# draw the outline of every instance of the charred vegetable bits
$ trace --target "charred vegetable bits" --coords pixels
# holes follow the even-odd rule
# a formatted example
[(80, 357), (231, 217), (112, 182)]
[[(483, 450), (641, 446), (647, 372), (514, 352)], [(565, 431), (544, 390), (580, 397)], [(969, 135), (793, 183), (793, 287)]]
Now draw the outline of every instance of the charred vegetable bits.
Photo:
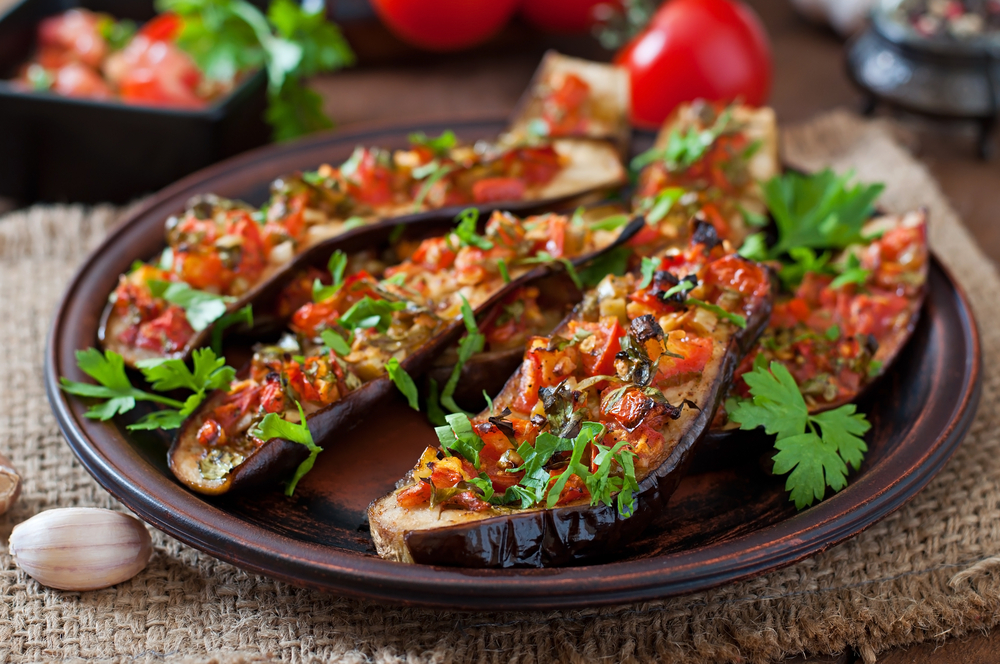
[[(321, 443), (347, 416), (359, 413), (391, 394), (393, 383), (402, 389), (413, 406), (416, 396), (411, 377), (424, 372), (438, 353), (457, 337), (463, 327), (475, 327), (474, 312), (486, 311), (508, 295), (551, 270), (574, 269), (572, 265), (612, 246), (621, 237), (616, 233), (572, 224), (566, 216), (549, 214), (521, 219), (507, 213), (495, 212), (479, 235), (476, 210), (470, 210), (451, 233), (412, 242), (401, 240), (395, 250), (410, 257), (376, 277), (363, 270), (345, 274), (345, 265), (361, 263), (335, 255), (330, 260), (332, 284), (314, 283), (313, 300), (300, 306), (291, 316), (288, 333), (277, 346), (258, 346), (250, 364), (225, 391), (216, 392), (186, 424), (170, 453), (170, 468), (183, 483), (200, 493), (222, 493), (242, 484), (243, 473), (253, 473), (253, 482), (264, 481), (256, 456), (286, 459), (302, 456), (302, 449), (276, 455), (271, 448), (287, 448), (287, 439), (263, 440), (257, 433), (261, 422), (271, 413), (298, 425), (306, 417), (313, 440)], [(272, 467), (287, 472), (287, 463), (272, 462)]]
[(684, 472), (692, 449), (706, 427), (740, 360), (765, 325), (770, 311), (771, 279), (766, 268), (726, 252), (720, 244), (695, 243), (684, 251), (673, 250), (659, 259), (651, 281), (635, 274), (606, 277), (551, 336), (530, 338), (521, 367), (486, 411), (471, 419), (459, 413), (448, 417), (448, 425), (437, 429), (441, 447), (427, 449), (396, 490), (374, 502), (368, 510), (372, 535), (381, 556), (407, 562), (482, 567), (559, 566), (598, 558), (637, 535), (664, 504)]

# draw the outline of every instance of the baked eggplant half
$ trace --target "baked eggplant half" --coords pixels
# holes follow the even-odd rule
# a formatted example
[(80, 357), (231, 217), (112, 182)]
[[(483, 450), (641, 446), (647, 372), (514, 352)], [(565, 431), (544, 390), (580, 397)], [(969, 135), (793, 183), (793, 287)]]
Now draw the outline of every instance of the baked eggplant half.
[(396, 151), (360, 147), (339, 167), (324, 165), (316, 171), (280, 179), (274, 185), (271, 200), (260, 211), (238, 202), (207, 196), (193, 201), (184, 213), (166, 221), (166, 248), (159, 257), (122, 275), (106, 309), (99, 337), (102, 347), (120, 354), (132, 368), (138, 360), (184, 357), (204, 342), (216, 320), (251, 303), (270, 281), (300, 265), (311, 247), (344, 233), (358, 233), (365, 224), (406, 225), (450, 219), (466, 208), (524, 210), (568, 202), (624, 185), (628, 176), (615, 147), (605, 141), (567, 138), (521, 146), (459, 145), (452, 134), (433, 139), (414, 135), (410, 148)]
[(653, 147), (633, 159), (632, 168), (641, 170), (633, 198), (633, 211), (645, 215), (648, 227), (632, 242), (638, 252), (648, 257), (670, 246), (683, 246), (689, 240), (684, 234), (689, 227), (688, 220), (694, 216), (713, 225), (720, 238), (739, 248), (747, 234), (748, 226), (765, 222), (767, 212), (760, 184), (780, 173), (777, 126), (774, 111), (767, 107), (755, 108), (734, 104), (728, 106), (698, 101), (680, 106), (666, 119)]
[(528, 88), (515, 109), (509, 130), (502, 140), (520, 143), (560, 137), (581, 137), (612, 140), (625, 154), (630, 141), (631, 129), (629, 120), (631, 99), (629, 74), (626, 69), (611, 64), (595, 62), (563, 55), (555, 51), (548, 51), (544, 56)]
[[(777, 297), (772, 317), (758, 344), (744, 359), (737, 371), (731, 389), (732, 396), (749, 397), (749, 389), (741, 376), (759, 365), (769, 366), (774, 361), (782, 363), (795, 379), (811, 413), (824, 412), (854, 401), (891, 366), (915, 330), (926, 294), (930, 258), (927, 242), (926, 211), (920, 210), (901, 215), (882, 216), (866, 224), (862, 234), (873, 239), (866, 244), (848, 247), (833, 262), (851, 264), (848, 270), (840, 269), (841, 277), (813, 272), (806, 273), (794, 293), (783, 293)], [(710, 433), (714, 439), (738, 430), (738, 425), (728, 422), (724, 405), (717, 414)]]
[(665, 507), (745, 352), (753, 345), (770, 315), (771, 279), (767, 268), (701, 243), (664, 255), (652, 277), (608, 275), (550, 337), (532, 337), (521, 366), (487, 410), (471, 419), (459, 413), (448, 417), (449, 426), (437, 428), (442, 447), (426, 449), (415, 466), (392, 492), (372, 503), (367, 514), (373, 539), (380, 556), (397, 561), (469, 567), (544, 567), (581, 563), (616, 555)]
[(258, 436), (257, 425), (271, 412), (298, 424), (305, 415), (312, 438), (319, 444), (392, 395), (396, 388), (389, 372), (417, 377), (429, 368), (437, 355), (455, 341), (466, 326), (468, 314), (488, 311), (510, 293), (571, 262), (581, 264), (624, 241), (643, 224), (640, 219), (616, 232), (593, 230), (562, 215), (549, 214), (521, 219), (508, 213), (495, 212), (479, 236), (473, 214), (452, 232), (396, 247), (407, 259), (385, 270), (380, 280), (363, 270), (334, 280), (332, 285), (316, 289), (315, 300), (300, 307), (291, 317), (288, 334), (276, 345), (256, 347), (253, 359), (226, 391), (214, 392), (184, 424), (169, 452), (169, 467), (180, 481), (197, 492), (214, 495), (282, 479), (304, 448), (278, 437), (266, 441)]

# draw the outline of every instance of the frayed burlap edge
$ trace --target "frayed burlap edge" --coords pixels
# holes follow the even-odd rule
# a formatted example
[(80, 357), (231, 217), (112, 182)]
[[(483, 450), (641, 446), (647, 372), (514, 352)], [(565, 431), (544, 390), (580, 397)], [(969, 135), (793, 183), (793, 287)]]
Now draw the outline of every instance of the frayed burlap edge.
[[(887, 182), (882, 204), (892, 211), (926, 205), (931, 211), (931, 244), (969, 293), (982, 330), (984, 373), (982, 404), (969, 436), (947, 467), (912, 502), (856, 538), (815, 557), (763, 577), (676, 599), (603, 609), (536, 614), (447, 612), (385, 606), (303, 590), (243, 572), (154, 532), (155, 556), (144, 573), (114, 588), (87, 593), (62, 593), (43, 589), (14, 567), (10, 556), (0, 553), (0, 662), (55, 658), (71, 661), (208, 661), (478, 662), (619, 661), (764, 662), (795, 653), (832, 653), (855, 647), (869, 663), (883, 649), (992, 627), (1000, 609), (1000, 486), (1000, 427), (997, 418), (1000, 308), (996, 298), (1000, 283), (992, 264), (982, 255), (925, 169), (901, 148), (885, 125), (866, 122), (844, 112), (835, 112), (784, 132), (786, 160), (803, 168), (855, 169), (861, 179)], [(73, 268), (117, 218), (112, 208), (52, 207), (14, 213), (0, 219), (0, 357), (6, 379), (0, 387), (0, 450), (12, 458), (25, 476), (23, 499), (9, 515), (0, 518), (0, 537), (6, 537), (13, 525), (44, 509), (75, 504), (121, 508), (81, 468), (62, 439), (46, 403), (41, 382), (42, 349), (49, 317)]]

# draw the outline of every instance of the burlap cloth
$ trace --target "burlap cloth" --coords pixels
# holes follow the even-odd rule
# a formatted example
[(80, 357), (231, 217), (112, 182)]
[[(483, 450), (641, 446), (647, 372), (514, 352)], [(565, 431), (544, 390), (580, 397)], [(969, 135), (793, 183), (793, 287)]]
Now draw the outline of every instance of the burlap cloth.
[[(1000, 393), (1000, 280), (992, 264), (983, 256), (925, 169), (894, 141), (889, 128), (838, 111), (785, 132), (785, 158), (802, 167), (855, 168), (862, 179), (887, 182), (883, 204), (892, 211), (926, 205), (931, 209), (931, 244), (969, 293), (982, 331), (985, 370), (982, 402), (970, 435), (940, 475), (909, 504), (854, 539), (803, 562), (753, 580), (671, 600), (605, 609), (529, 614), (473, 614), (390, 607), (308, 591), (244, 572), (155, 532), (156, 553), (147, 569), (130, 581), (102, 591), (78, 593), (47, 591), (17, 569), (7, 553), (0, 554), (0, 661), (19, 661), (51, 658), (97, 660), (260, 660), (545, 662), (555, 660), (759, 662), (797, 653), (832, 653), (855, 647), (869, 663), (885, 648), (988, 628), (998, 623), (1000, 550)], [(13, 525), (40, 511), (63, 506), (121, 507), (82, 469), (61, 436), (44, 395), (42, 376), (43, 345), (53, 309), (73, 268), (122, 214), (114, 208), (39, 207), (0, 217), (0, 450), (13, 460), (25, 478), (22, 501), (0, 521), (0, 538), (6, 539)]]

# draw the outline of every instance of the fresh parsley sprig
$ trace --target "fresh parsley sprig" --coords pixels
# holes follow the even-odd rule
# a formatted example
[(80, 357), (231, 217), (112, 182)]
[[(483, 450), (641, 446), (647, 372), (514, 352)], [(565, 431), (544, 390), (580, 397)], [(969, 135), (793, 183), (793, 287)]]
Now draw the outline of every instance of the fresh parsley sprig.
[(235, 298), (215, 294), (195, 289), (183, 282), (171, 282), (159, 280), (148, 280), (148, 284), (154, 297), (161, 298), (184, 309), (189, 323), (195, 331), (200, 332), (225, 315), (229, 303), (234, 302)]
[(300, 417), (300, 423), (289, 422), (276, 413), (268, 413), (250, 434), (266, 442), (274, 438), (281, 438), (304, 445), (309, 451), (309, 456), (298, 466), (292, 479), (286, 486), (285, 495), (292, 496), (300, 479), (313, 468), (318, 455), (324, 449), (315, 444), (305, 415), (300, 403), (295, 401)]
[(328, 286), (323, 284), (318, 278), (314, 280), (312, 288), (312, 296), (314, 302), (321, 302), (327, 300), (339, 291), (343, 284), (343, 278), (347, 266), (348, 258), (343, 251), (338, 249), (332, 254), (328, 260), (328, 270), (332, 277), (332, 284)]
[(726, 406), (730, 420), (739, 424), (741, 429), (748, 430), (763, 426), (768, 434), (776, 435), (774, 463), (774, 474), (788, 474), (786, 488), (797, 509), (802, 509), (824, 498), (827, 486), (836, 492), (847, 485), (848, 464), (858, 471), (867, 448), (862, 436), (871, 427), (864, 415), (857, 413), (853, 404), (811, 416), (797, 384), (787, 368), (779, 362), (771, 362), (770, 367), (758, 366), (743, 375), (753, 397), (749, 400), (728, 400)]
[(767, 247), (761, 236), (745, 245), (740, 254), (758, 260), (779, 260), (792, 249), (802, 247), (813, 249), (841, 249), (864, 240), (861, 230), (874, 211), (874, 203), (885, 187), (881, 184), (850, 184), (854, 177), (853, 171), (839, 176), (829, 168), (820, 172), (806, 175), (790, 172), (773, 178), (764, 184), (765, 201), (777, 227), (778, 239), (773, 246)]
[(452, 413), (469, 414), (460, 408), (454, 400), (454, 393), (457, 387), (463, 367), (473, 355), (482, 351), (485, 344), (485, 336), (479, 331), (473, 309), (464, 296), (460, 296), (462, 300), (461, 309), (463, 322), (466, 328), (467, 334), (460, 340), (458, 350), (458, 359), (440, 395), (440, 405)]
[(138, 364), (143, 375), (155, 391), (162, 392), (183, 389), (191, 390), (192, 394), (183, 401), (135, 388), (127, 375), (121, 355), (109, 350), (102, 354), (98, 349), (90, 348), (76, 353), (78, 367), (99, 384), (71, 381), (62, 376), (60, 380), (61, 389), (70, 394), (105, 400), (88, 408), (85, 414), (88, 418), (106, 421), (117, 415), (131, 411), (138, 401), (148, 401), (165, 405), (169, 408), (149, 414), (127, 428), (131, 429), (176, 429), (203, 401), (208, 391), (227, 388), (235, 376), (235, 370), (225, 365), (225, 361), (208, 348), (195, 350), (193, 354), (193, 371), (181, 359), (159, 359), (142, 361)]
[(385, 366), (386, 372), (397, 388), (406, 398), (410, 407), (419, 412), (418, 391), (416, 386), (413, 380), (408, 373), (401, 365), (398, 359), (394, 357), (389, 359)]
[(663, 148), (653, 147), (634, 158), (630, 164), (632, 171), (637, 171), (655, 162), (662, 162), (670, 171), (682, 171), (697, 163), (720, 136), (731, 130), (733, 107), (729, 106), (720, 113), (711, 127), (699, 130), (695, 127), (689, 127), (685, 130), (678, 128), (672, 129)]
[(267, 15), (245, 0), (157, 0), (157, 10), (172, 12), (181, 17), (183, 25), (177, 44), (190, 54), (208, 78), (230, 84), (242, 73), (263, 67), (267, 70), (269, 106), (264, 117), (273, 127), (275, 140), (287, 140), (314, 131), (331, 127), (333, 123), (322, 112), (322, 97), (303, 85), (303, 80), (318, 73), (342, 68), (354, 64), (354, 55), (336, 25), (325, 20), (325, 2), (298, 3), (293, 0), (272, 0)]

